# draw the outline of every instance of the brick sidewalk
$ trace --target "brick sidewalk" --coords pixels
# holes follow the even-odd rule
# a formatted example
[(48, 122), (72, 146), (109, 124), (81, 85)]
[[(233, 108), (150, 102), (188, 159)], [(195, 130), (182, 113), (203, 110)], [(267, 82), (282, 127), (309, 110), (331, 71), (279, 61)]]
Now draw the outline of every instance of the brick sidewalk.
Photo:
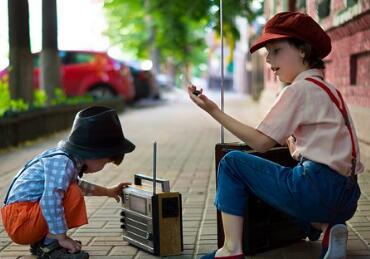
[[(132, 181), (135, 173), (151, 174), (152, 158), (152, 144), (155, 140), (158, 144), (157, 163), (157, 173), (159, 178), (166, 178), (170, 180), (172, 190), (182, 192), (183, 202), (184, 254), (176, 258), (197, 258), (203, 254), (216, 249), (216, 213), (212, 203), (215, 190), (214, 159), (214, 145), (220, 141), (220, 130), (219, 125), (196, 107), (180, 91), (171, 94), (168, 101), (156, 106), (144, 106), (139, 109), (129, 109), (120, 115), (125, 135), (137, 145), (136, 150), (125, 157), (123, 164), (119, 167), (109, 165), (103, 171), (93, 175), (86, 175), (87, 179), (102, 185), (112, 185), (120, 181)], [(99, 197), (87, 197), (86, 199), (90, 224), (70, 232), (73, 238), (81, 240), (85, 249), (91, 254), (90, 258), (156, 258), (146, 253), (138, 250), (122, 240), (119, 218), (120, 205), (111, 199)], [(370, 238), (370, 208), (369, 173), (359, 177), (363, 193), (358, 211), (355, 216), (349, 223), (350, 237), (348, 245), (350, 258), (370, 258), (369, 242)], [(0, 192), (3, 198), (10, 181), (18, 169), (29, 159), (44, 149), (55, 145), (59, 139), (64, 138), (69, 132), (62, 132), (18, 148), (8, 150), (0, 152)], [(258, 259), (269, 258), (273, 259), (317, 258), (320, 252), (320, 242), (302, 242), (302, 243), (250, 257)], [(227, 94), (225, 103), (226, 111), (239, 119), (254, 125), (259, 116), (258, 107), (249, 99), (231, 94)], [(28, 246), (20, 246), (11, 242), (1, 226), (0, 231), (0, 258), (35, 258), (29, 255)], [(225, 143), (237, 140), (225, 131)]]

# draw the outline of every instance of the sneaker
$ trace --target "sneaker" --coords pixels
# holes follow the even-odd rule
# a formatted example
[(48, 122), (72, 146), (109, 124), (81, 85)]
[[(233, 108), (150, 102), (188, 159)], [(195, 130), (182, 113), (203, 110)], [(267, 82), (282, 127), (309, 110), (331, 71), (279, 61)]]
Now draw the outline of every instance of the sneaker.
[(328, 244), (327, 248), (323, 247), (322, 253), (322, 257), (320, 258), (327, 259), (345, 259), (347, 254), (347, 247), (348, 231), (346, 225), (342, 224), (337, 224), (333, 226), (332, 226), (330, 230)]
[(244, 254), (242, 254), (230, 256), (215, 257), (215, 255), (217, 251), (214, 251), (214, 252), (201, 256), (200, 259), (243, 259), (245, 258)]
[(41, 243), (37, 243), (32, 247), (34, 252), (36, 252), (37, 258), (38, 259), (87, 259), (89, 258), (89, 254), (87, 252), (81, 251), (72, 254), (67, 251), (68, 250), (64, 248), (59, 245), (58, 241), (53, 241), (53, 242), (47, 245), (45, 245)]

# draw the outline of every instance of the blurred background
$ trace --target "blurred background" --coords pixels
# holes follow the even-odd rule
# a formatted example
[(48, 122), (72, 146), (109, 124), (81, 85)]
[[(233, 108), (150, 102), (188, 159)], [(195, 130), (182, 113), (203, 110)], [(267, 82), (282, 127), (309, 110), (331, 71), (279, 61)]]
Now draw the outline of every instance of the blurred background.
[[(200, 1), (162, 0), (46, 0), (1, 0), (0, 8), (0, 117), (12, 116), (18, 112), (66, 103), (90, 102), (103, 98), (121, 97), (126, 104), (134, 104), (143, 100), (162, 101), (164, 93), (185, 88), (186, 84), (192, 83), (203, 88), (219, 91), (221, 84), (220, 2), (216, 0)], [(261, 105), (269, 105), (283, 86), (265, 64), (265, 50), (261, 49), (251, 57), (248, 47), (259, 35), (267, 19), (280, 11), (300, 11), (308, 13), (327, 31), (332, 40), (333, 50), (325, 60), (325, 77), (342, 92), (352, 112), (361, 142), (369, 147), (370, 115), (370, 80), (368, 75), (370, 70), (370, 0), (227, 0), (223, 1), (224, 85), (225, 90), (249, 96)]]
[[(196, 1), (192, 3), (185, 1), (130, 1), (114, 0), (110, 1), (94, 0), (82, 0), (77, 2), (70, 0), (59, 1), (25, 0), (9, 5), (12, 1), (3, 0), (0, 4), (1, 15), (0, 40), (0, 70), (8, 70), (12, 54), (8, 45), (13, 45), (17, 49), (16, 37), (9, 38), (9, 35), (19, 36), (24, 45), (28, 45), (32, 54), (33, 76), (33, 89), (45, 89), (47, 97), (55, 95), (49, 88), (61, 87), (67, 95), (80, 95), (90, 91), (95, 95), (121, 94), (128, 101), (147, 97), (160, 98), (160, 90), (176, 87), (182, 87), (189, 82), (195, 82), (203, 87), (217, 87), (220, 83), (220, 18), (218, 1)], [(233, 82), (234, 72), (238, 73), (239, 67), (244, 68), (245, 57), (240, 60), (234, 60), (234, 53), (242, 52), (244, 56), (247, 52), (249, 35), (257, 32), (265, 22), (263, 15), (263, 4), (262, 0), (245, 1), (224, 1), (225, 81), (225, 88), (229, 90), (239, 88), (244, 92), (247, 86), (243, 80), (243, 75), (238, 76), (235, 88)], [(136, 91), (130, 90), (129, 82), (125, 82), (125, 88), (117, 86), (118, 82), (108, 82), (103, 79), (89, 80), (89, 86), (75, 86), (76, 79), (72, 82), (77, 89), (72, 89), (70, 76), (85, 69), (80, 66), (96, 61), (98, 51), (102, 61), (94, 63), (109, 63), (132, 81)], [(44, 82), (42, 74), (55, 74), (56, 68), (50, 67), (58, 65), (61, 74), (58, 80)], [(47, 50), (59, 52), (59, 65), (49, 59), (52, 54), (46, 55)], [(10, 77), (10, 82), (17, 79), (11, 77), (11, 71), (1, 73)], [(73, 64), (74, 71), (70, 71)], [(17, 31), (24, 35), (18, 35)]]

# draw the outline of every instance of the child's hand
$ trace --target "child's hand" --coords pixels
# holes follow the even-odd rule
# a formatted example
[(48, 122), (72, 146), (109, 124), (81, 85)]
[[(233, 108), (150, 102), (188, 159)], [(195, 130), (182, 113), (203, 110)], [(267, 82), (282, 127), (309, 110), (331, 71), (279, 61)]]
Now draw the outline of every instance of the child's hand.
[(120, 202), (120, 198), (122, 194), (122, 189), (126, 187), (132, 183), (130, 183), (124, 182), (119, 184), (116, 186), (112, 186), (114, 187), (107, 188), (107, 196), (110, 197), (115, 198), (117, 202)]
[(68, 250), (68, 252), (73, 253), (75, 253), (81, 250), (81, 243), (78, 242), (72, 239), (66, 235), (64, 234), (60, 234), (58, 235), (54, 235), (54, 237), (57, 241), (58, 240), (59, 245)]
[(215, 110), (219, 109), (217, 105), (212, 101), (206, 97), (203, 93), (203, 89), (201, 89), (199, 95), (197, 95), (193, 94), (196, 89), (196, 87), (192, 85), (189, 85), (187, 91), (188, 89), (189, 96), (191, 100), (195, 103), (201, 108), (207, 112), (210, 113)]
[(295, 151), (296, 147), (295, 138), (292, 136), (291, 136), (287, 138), (286, 142), (288, 147), (291, 154)]

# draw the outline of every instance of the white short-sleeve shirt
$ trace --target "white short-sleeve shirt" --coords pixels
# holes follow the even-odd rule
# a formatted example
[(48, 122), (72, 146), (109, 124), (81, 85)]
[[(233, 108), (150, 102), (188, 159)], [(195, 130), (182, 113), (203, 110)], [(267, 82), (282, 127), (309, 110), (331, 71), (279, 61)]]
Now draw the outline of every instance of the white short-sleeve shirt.
[[(331, 91), (336, 98), (340, 100), (334, 87), (328, 83), (320, 79), (323, 76), (321, 71), (317, 69), (310, 69), (299, 74), (292, 83), (283, 89), (266, 115), (256, 128), (258, 130), (283, 145), (286, 143), (287, 138), (293, 135), (296, 139), (295, 146), (291, 152), (293, 157), (297, 159), (302, 156), (313, 161), (328, 165), (331, 168), (343, 175), (348, 176), (351, 174), (352, 148), (350, 135), (348, 130), (344, 123), (342, 114), (324, 90), (315, 84), (306, 80), (307, 77), (312, 77), (324, 83)], [(363, 172), (363, 166), (360, 160), (359, 146), (352, 119), (350, 118), (351, 125), (355, 141), (357, 157), (356, 174)]]

